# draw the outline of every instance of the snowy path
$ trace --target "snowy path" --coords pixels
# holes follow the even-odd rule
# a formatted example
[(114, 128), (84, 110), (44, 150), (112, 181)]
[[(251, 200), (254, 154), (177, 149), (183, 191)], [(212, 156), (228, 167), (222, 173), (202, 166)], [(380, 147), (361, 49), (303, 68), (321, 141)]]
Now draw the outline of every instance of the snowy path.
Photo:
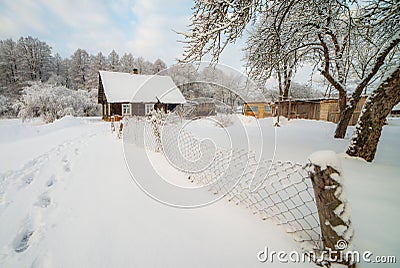
[[(266, 267), (279, 267), (288, 264), (258, 262), (256, 254), (267, 246), (270, 250), (300, 251), (299, 245), (281, 228), (270, 222), (260, 220), (249, 211), (222, 200), (210, 206), (192, 210), (171, 208), (154, 201), (141, 191), (132, 180), (125, 164), (122, 148), (122, 142), (110, 134), (108, 124), (95, 119), (65, 118), (53, 124), (43, 125), (22, 124), (19, 120), (0, 120), (0, 215), (0, 267)], [(317, 150), (333, 150), (339, 154), (342, 163), (346, 189), (352, 210), (351, 217), (355, 230), (354, 244), (359, 251), (369, 250), (376, 255), (396, 255), (400, 250), (398, 225), (400, 197), (397, 191), (400, 187), (398, 159), (400, 159), (400, 120), (391, 121), (384, 129), (378, 149), (376, 161), (369, 163), (346, 157), (342, 153), (349, 140), (331, 139), (334, 127), (331, 123), (301, 120), (294, 120), (283, 124), (279, 130), (277, 158), (299, 162), (305, 162), (309, 154)], [(270, 120), (260, 120), (261, 127), (266, 131), (264, 149), (271, 148), (274, 135)], [(153, 154), (152, 158), (161, 170), (168, 169), (168, 164), (159, 155)], [(212, 128), (200, 122), (192, 127), (199, 132), (214, 133)], [(296, 267), (316, 267), (311, 264), (290, 264)], [(363, 263), (357, 267), (377, 267)], [(180, 184), (178, 173), (173, 183)], [(385, 267), (398, 267), (386, 263)], [(249, 121), (250, 129), (256, 127)]]
[[(235, 206), (223, 200), (205, 208), (190, 210), (171, 208), (156, 202), (144, 194), (133, 182), (125, 165), (121, 142), (109, 134), (109, 125), (101, 122), (83, 122), (68, 118), (50, 126), (21, 128), (17, 141), (0, 143), (2, 150), (10, 153), (1, 155), (0, 180), (0, 267), (207, 267), (250, 267), (268, 265), (258, 262), (256, 254), (266, 246), (273, 250), (300, 250), (299, 246), (280, 228), (269, 222), (264, 222), (246, 210)], [(44, 133), (36, 130), (42, 128), (48, 128)], [(303, 264), (296, 266), (311, 267)], [(67, 125), (58, 128), (63, 123)], [(274, 263), (275, 268), (280, 263)]]

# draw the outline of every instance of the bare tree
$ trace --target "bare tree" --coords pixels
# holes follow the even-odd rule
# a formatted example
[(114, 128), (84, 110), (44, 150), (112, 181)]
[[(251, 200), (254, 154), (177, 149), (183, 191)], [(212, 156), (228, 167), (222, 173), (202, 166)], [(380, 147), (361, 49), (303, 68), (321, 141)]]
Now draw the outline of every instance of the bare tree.
[(39, 80), (41, 81), (45, 81), (49, 78), (51, 73), (52, 67), (51, 47), (37, 38), (33, 38), (29, 36), (27, 37), (22, 37), (18, 40), (17, 44), (18, 62), (19, 67), (18, 70), (20, 78), (24, 81), (28, 81), (32, 80), (35, 81)]
[(152, 74), (154, 73), (153, 68), (153, 64), (150, 62), (146, 60), (142, 57), (139, 57), (134, 59), (134, 65), (138, 70), (139, 74)]
[(99, 51), (97, 55), (90, 55), (90, 61), (88, 73), (88, 77), (87, 88), (97, 88), (98, 82), (99, 73), (97, 73), (101, 70), (106, 70), (107, 68), (107, 64), (106, 57), (102, 54), (103, 53)]
[(17, 43), (11, 39), (8, 39), (0, 41), (0, 72), (1, 86), (5, 86), (17, 83), (18, 79), (17, 53), (16, 49)]
[(292, 10), (294, 1), (284, 1), (280, 3), (272, 5), (261, 14), (259, 19), (255, 26), (250, 32), (245, 49), (247, 62), (246, 67), (249, 74), (250, 78), (255, 79), (261, 85), (265, 83), (271, 76), (275, 74), (278, 82), (279, 94), (280, 99), (287, 99), (292, 79), (296, 71), (296, 68), (306, 54), (305, 52), (298, 53), (297, 47), (301, 45), (304, 37), (293, 38), (290, 32), (294, 26), (285, 24), (293, 24), (292, 16), (298, 17), (296, 9)]
[(118, 72), (120, 69), (120, 64), (119, 57), (118, 53), (114, 50), (112, 50), (108, 56), (107, 59), (107, 69), (110, 71)]
[(121, 70), (123, 72), (129, 73), (132, 72), (135, 67), (134, 60), (134, 58), (132, 54), (130, 53), (125, 53), (121, 58), (120, 60)]
[(52, 74), (48, 81), (49, 83), (59, 85), (66, 85), (66, 75), (67, 73), (66, 68), (64, 64), (63, 59), (60, 54), (56, 53), (53, 58), (53, 67)]
[(156, 74), (167, 68), (167, 67), (166, 63), (161, 60), (162, 59), (157, 59), (153, 64), (154, 74)]
[(88, 82), (89, 66), (90, 66), (89, 55), (85, 50), (81, 49), (77, 49), (71, 57), (71, 59), (69, 69), (69, 75), (71, 79), (71, 87), (75, 89), (85, 89), (89, 86)]
[[(382, 68), (396, 57), (388, 57), (396, 49), (399, 42), (399, 19), (400, 5), (398, 1), (384, 1), (372, 0), (357, 6), (357, 2), (337, 1), (292, 0), (254, 1), (247, 0), (233, 1), (219, 1), (215, 0), (203, 1), (196, 0), (189, 33), (184, 33), (186, 48), (182, 61), (187, 62), (201, 59), (205, 54), (210, 53), (214, 61), (217, 61), (220, 54), (227, 45), (234, 42), (241, 36), (247, 24), (251, 23), (256, 26), (247, 44), (247, 65), (250, 76), (262, 79), (268, 78), (273, 71), (277, 74), (280, 88), (280, 95), (284, 95), (286, 88), (290, 87), (291, 77), (298, 63), (306, 61), (312, 62), (317, 66), (320, 73), (338, 93), (340, 117), (335, 133), (335, 138), (343, 138), (345, 134), (350, 119), (363, 91), (374, 79)], [(354, 41), (369, 38), (379, 44), (369, 56), (363, 72), (359, 72), (360, 78), (356, 79), (354, 90), (348, 85), (348, 79), (352, 65), (352, 52), (359, 44)], [(364, 28), (369, 29), (360, 34), (355, 30)], [(353, 94), (348, 102), (347, 98), (349, 93)], [(386, 23), (386, 27), (381, 26)]]
[(189, 99), (194, 97), (196, 89), (195, 88), (196, 86), (191, 82), (195, 81), (198, 76), (198, 73), (195, 67), (190, 63), (184, 64), (179, 64), (179, 63), (173, 65), (166, 70), (161, 73), (166, 75), (170, 75), (174, 82), (178, 87), (181, 91), (184, 96)]
[(394, 64), (399, 61), (399, 53), (398, 46), (400, 42), (400, 21), (399, 17), (400, 11), (400, 2), (395, 0), (387, 1), (372, 0), (367, 3), (369, 4), (361, 8), (355, 20), (357, 26), (354, 35), (352, 46), (352, 52), (360, 56), (360, 47), (363, 47), (363, 56), (353, 59), (352, 63), (359, 64), (352, 69), (357, 72), (356, 85), (344, 109), (341, 109), (339, 120), (335, 133), (335, 138), (344, 138), (348, 124), (360, 98), (363, 92), (366, 92), (366, 87), (377, 79)]

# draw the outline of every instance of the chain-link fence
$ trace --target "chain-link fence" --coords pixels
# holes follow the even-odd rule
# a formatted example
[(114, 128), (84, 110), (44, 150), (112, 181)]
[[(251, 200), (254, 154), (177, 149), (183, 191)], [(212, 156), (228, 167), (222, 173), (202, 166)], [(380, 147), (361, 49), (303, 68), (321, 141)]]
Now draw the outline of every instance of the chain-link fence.
[(287, 232), (293, 234), (295, 240), (299, 242), (304, 250), (318, 252), (324, 250), (323, 236), (321, 232), (321, 225), (312, 182), (306, 165), (286, 161), (258, 160), (255, 153), (240, 149), (219, 147), (212, 143), (199, 139), (182, 127), (178, 120), (164, 124), (158, 124), (156, 119), (132, 119), (127, 126), (123, 136), (125, 141), (153, 151), (161, 151), (172, 166), (185, 173), (190, 181), (206, 187), (213, 194), (223, 194), (230, 202), (251, 209), (254, 214), (258, 214), (264, 219), (271, 219), (285, 228)]

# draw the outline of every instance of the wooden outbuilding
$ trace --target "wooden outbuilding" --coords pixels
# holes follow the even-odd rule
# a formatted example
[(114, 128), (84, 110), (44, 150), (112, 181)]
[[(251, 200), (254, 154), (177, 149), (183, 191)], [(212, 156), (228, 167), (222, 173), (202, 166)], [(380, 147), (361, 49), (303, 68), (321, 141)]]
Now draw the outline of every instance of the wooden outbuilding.
[[(273, 113), (276, 114), (277, 112), (277, 107), (279, 107), (280, 113), (283, 116), (292, 119), (298, 118), (305, 119), (321, 120), (330, 122), (337, 123), (339, 119), (339, 110), (338, 99), (306, 99), (302, 100), (289, 100), (281, 101), (280, 103), (276, 102), (273, 108)], [(366, 100), (366, 96), (362, 96), (351, 118), (349, 125), (355, 125), (361, 112), (363, 106)]]
[(179, 108), (179, 112), (180, 116), (190, 119), (201, 117), (205, 117), (215, 115), (216, 113), (216, 105), (214, 100), (207, 98), (198, 98), (194, 100), (190, 100)]
[(157, 102), (157, 108), (162, 106), (165, 111), (172, 110), (177, 106), (186, 103), (185, 98), (169, 76), (149, 75), (144, 75), (133, 73), (123, 73), (119, 72), (99, 71), (98, 99), (98, 103), (102, 105), (102, 118), (107, 121), (114, 117), (117, 119), (123, 116), (144, 116), (149, 114)]
[(271, 117), (273, 114), (272, 107), (271, 103), (265, 102), (247, 102), (243, 104), (243, 114), (247, 116), (253, 116), (257, 118)]

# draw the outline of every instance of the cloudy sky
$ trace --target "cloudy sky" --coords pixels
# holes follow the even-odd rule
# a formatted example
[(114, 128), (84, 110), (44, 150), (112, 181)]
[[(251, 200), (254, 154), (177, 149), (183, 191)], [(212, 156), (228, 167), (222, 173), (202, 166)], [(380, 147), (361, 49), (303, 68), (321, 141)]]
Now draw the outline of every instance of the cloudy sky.
[[(122, 56), (126, 52), (132, 53), (134, 57), (141, 56), (153, 62), (158, 58), (162, 59), (169, 66), (176, 63), (176, 59), (181, 57), (184, 45), (176, 40), (183, 40), (175, 31), (182, 32), (186, 30), (189, 23), (193, 4), (193, 0), (0, 0), (0, 39), (12, 38), (16, 40), (22, 36), (29, 36), (36, 37), (50, 45), (54, 54), (59, 53), (64, 57), (69, 57), (78, 48), (86, 49), (90, 54), (96, 54), (100, 51), (107, 55), (114, 49)], [(244, 44), (244, 40), (240, 40), (234, 45), (228, 46), (223, 53), (219, 62), (227, 65), (242, 72), (244, 70), (242, 61), (243, 55), (241, 49)], [(294, 80), (303, 83), (308, 83), (311, 70), (308, 66), (304, 68), (300, 68)], [(276, 85), (276, 80), (272, 79), (267, 83), (271, 86)]]
[[(184, 31), (189, 22), (193, 1), (189, 0), (59, 0), (0, 0), (0, 39), (12, 38), (16, 40), (21, 36), (28, 36), (37, 37), (41, 40), (47, 42), (53, 49), (53, 53), (59, 52), (63, 57), (68, 57), (78, 48), (86, 49), (90, 53), (94, 54), (100, 51), (107, 55), (114, 49), (121, 55), (126, 52), (130, 52), (135, 56), (142, 56), (152, 61), (160, 58), (170, 65), (174, 63), (176, 58), (181, 57), (183, 50), (183, 44), (176, 41), (183, 39), (173, 31)], [(240, 60), (242, 56), (239, 47), (232, 47), (224, 53), (221, 61), (238, 69), (241, 65)]]

